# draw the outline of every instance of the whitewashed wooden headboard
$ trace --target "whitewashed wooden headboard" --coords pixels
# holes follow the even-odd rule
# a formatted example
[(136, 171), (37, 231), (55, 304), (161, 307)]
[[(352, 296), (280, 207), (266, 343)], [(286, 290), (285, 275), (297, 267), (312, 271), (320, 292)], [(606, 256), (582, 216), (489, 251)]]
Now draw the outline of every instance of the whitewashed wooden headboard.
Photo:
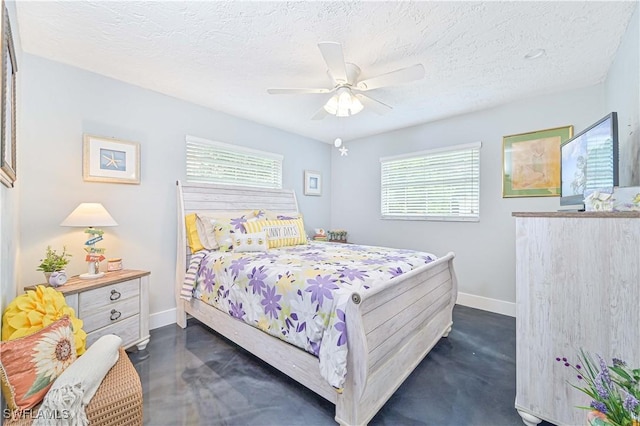
[(176, 272), (176, 288), (179, 293), (187, 266), (187, 259), (189, 252), (187, 244), (185, 228), (185, 215), (196, 212), (216, 213), (221, 212), (234, 212), (246, 210), (265, 209), (281, 214), (290, 214), (299, 212), (295, 191), (288, 189), (271, 189), (224, 185), (184, 183), (177, 181), (177, 239)]

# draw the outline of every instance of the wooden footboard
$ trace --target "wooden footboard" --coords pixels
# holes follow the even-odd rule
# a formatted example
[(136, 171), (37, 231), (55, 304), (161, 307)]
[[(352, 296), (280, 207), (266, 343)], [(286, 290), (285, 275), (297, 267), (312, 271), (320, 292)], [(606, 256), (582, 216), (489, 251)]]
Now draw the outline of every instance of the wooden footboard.
[(457, 294), (457, 283), (452, 263), (454, 255), (450, 253), (436, 261), (394, 279), (366, 295), (353, 294), (347, 309), (348, 361), (347, 380), (344, 391), (336, 401), (336, 421), (342, 424), (355, 425), (366, 424), (378, 411), (452, 325), (452, 312)]
[[(186, 328), (186, 314), (191, 315), (224, 336), (321, 396), (336, 404), (336, 422), (348, 425), (367, 424), (443, 335), (447, 334), (452, 324), (452, 312), (457, 296), (457, 283), (453, 267), (453, 253), (393, 279), (365, 293), (353, 293), (346, 314), (348, 355), (346, 383), (341, 393), (332, 388), (320, 375), (318, 359), (306, 352), (230, 316), (199, 300), (184, 301), (180, 294), (186, 268), (187, 255), (184, 217), (187, 212), (200, 211), (218, 211), (223, 204), (227, 209), (248, 208), (267, 208), (285, 211), (298, 210), (294, 192), (279, 190), (264, 190), (273, 196), (256, 198), (254, 189), (242, 189), (210, 185), (185, 185), (187, 197), (183, 194), (183, 188), (178, 181), (178, 236), (176, 270), (176, 282), (177, 324)], [(255, 199), (261, 205), (251, 206), (249, 202)], [(269, 198), (275, 200), (271, 207), (268, 202)]]

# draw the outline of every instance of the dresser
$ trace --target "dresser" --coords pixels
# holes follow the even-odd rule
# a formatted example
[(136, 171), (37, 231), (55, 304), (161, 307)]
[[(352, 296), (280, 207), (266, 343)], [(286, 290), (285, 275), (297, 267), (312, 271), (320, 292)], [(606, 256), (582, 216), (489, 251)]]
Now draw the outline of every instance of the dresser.
[(573, 370), (556, 361), (556, 357), (566, 357), (575, 364), (580, 350), (602, 356), (610, 366), (612, 357), (619, 357), (637, 369), (640, 364), (640, 212), (554, 212), (550, 213), (514, 213), (516, 225), (516, 407), (526, 425), (537, 425), (542, 419), (558, 425), (584, 425), (587, 411), (575, 407), (589, 406), (591, 399), (570, 385), (579, 384)]
[[(72, 277), (65, 284), (55, 289), (63, 293), (67, 304), (74, 309), (77, 317), (83, 321), (83, 329), (87, 334), (86, 346), (89, 346), (102, 336), (108, 334), (115, 334), (122, 338), (124, 347), (129, 348), (135, 345), (140, 350), (145, 349), (150, 339), (149, 330), (149, 310), (148, 306), (149, 278), (150, 272), (138, 270), (121, 270), (106, 273), (104, 277), (88, 280)], [(25, 288), (25, 290), (32, 290), (34, 286)]]

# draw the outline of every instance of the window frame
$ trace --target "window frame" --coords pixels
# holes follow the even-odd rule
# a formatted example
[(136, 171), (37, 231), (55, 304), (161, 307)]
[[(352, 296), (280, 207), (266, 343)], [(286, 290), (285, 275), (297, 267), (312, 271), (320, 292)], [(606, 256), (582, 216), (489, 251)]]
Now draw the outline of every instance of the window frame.
[[(200, 183), (204, 184), (225, 185), (246, 187), (250, 188), (273, 189), (282, 189), (283, 185), (283, 164), (284, 156), (280, 154), (255, 149), (217, 141), (210, 140), (198, 137), (187, 135), (185, 139), (185, 178), (186, 182), (198, 184)], [(218, 149), (222, 151), (248, 156), (252, 156), (264, 160), (271, 160), (277, 163), (279, 167), (279, 182), (277, 186), (254, 185), (249, 183), (217, 182), (210, 180), (206, 180), (194, 179), (194, 177), (189, 175), (188, 167), (189, 155), (187, 151), (189, 143), (209, 145), (213, 150)]]
[[(480, 222), (480, 157), (482, 144), (480, 141), (471, 143), (452, 146), (419, 151), (399, 155), (382, 157), (380, 159), (380, 218), (383, 220), (403, 220), (426, 221), (445, 221), (468, 222)], [(385, 202), (383, 194), (384, 166), (388, 162), (404, 160), (413, 160), (440, 154), (467, 150), (477, 150), (477, 211), (475, 216), (454, 216), (449, 214), (439, 215), (422, 214), (418, 215), (385, 214), (383, 209)]]

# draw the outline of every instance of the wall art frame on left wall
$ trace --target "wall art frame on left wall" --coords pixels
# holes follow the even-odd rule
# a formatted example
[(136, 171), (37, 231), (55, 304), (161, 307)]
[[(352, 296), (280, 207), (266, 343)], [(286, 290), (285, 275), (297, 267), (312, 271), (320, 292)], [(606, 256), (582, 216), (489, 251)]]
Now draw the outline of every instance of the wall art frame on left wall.
[(2, 46), (2, 56), (1, 63), (2, 81), (1, 94), (0, 159), (0, 180), (2, 184), (10, 188), (13, 187), (17, 177), (17, 171), (16, 105), (16, 81), (17, 65), (8, 11), (3, 0), (1, 4), (2, 12), (2, 33), (0, 38)]

